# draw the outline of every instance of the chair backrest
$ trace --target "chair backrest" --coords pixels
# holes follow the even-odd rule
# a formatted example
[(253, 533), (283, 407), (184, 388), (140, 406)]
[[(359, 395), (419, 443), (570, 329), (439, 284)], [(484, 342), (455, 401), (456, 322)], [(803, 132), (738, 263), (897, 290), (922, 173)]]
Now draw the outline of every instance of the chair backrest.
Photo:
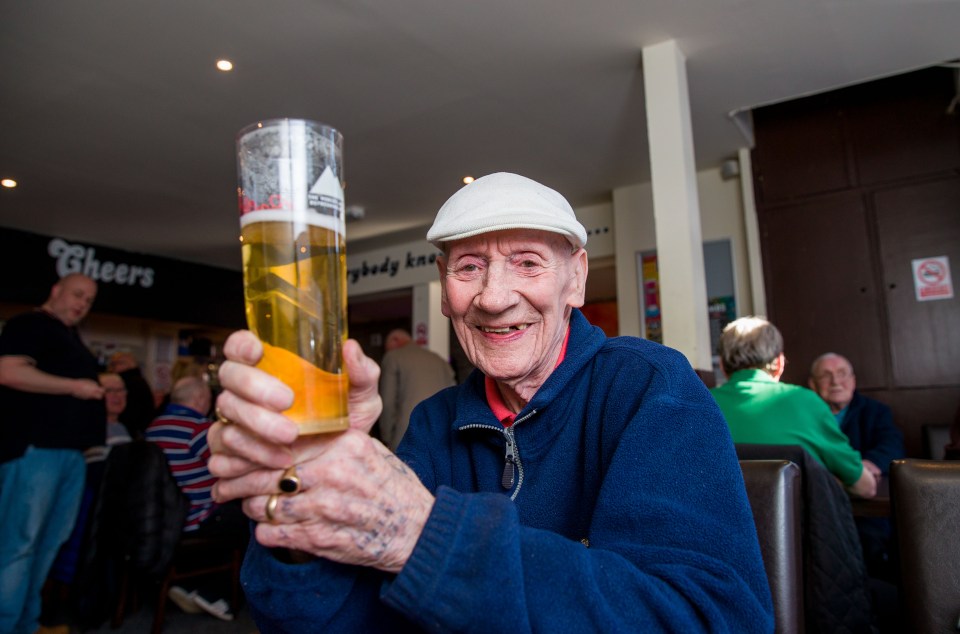
[(183, 495), (170, 471), (163, 450), (154, 443), (142, 440), (116, 446), (111, 451), (105, 468), (103, 495), (110, 522), (110, 532), (105, 531), (105, 536), (111, 540), (114, 551), (133, 564), (135, 570), (149, 576), (159, 575), (167, 568), (180, 537), (190, 503)]
[(941, 460), (945, 457), (945, 446), (950, 443), (950, 426), (946, 424), (926, 424), (922, 426), (923, 457), (928, 459)]
[(752, 509), (765, 568), (773, 599), (776, 631), (781, 634), (796, 634), (804, 631), (802, 565), (801, 496), (800, 468), (788, 460), (741, 460), (740, 464), (749, 501)]
[(810, 632), (869, 631), (876, 625), (865, 564), (849, 497), (837, 480), (826, 468), (798, 445), (769, 445), (737, 443), (735, 447), (740, 460), (775, 459), (792, 461), (800, 468), (803, 577), (803, 602), (805, 627)]
[(902, 595), (911, 632), (955, 632), (960, 612), (960, 544), (957, 537), (960, 524), (960, 462), (932, 460), (905, 459), (892, 462), (890, 475), (892, 511), (894, 516), (900, 558)]

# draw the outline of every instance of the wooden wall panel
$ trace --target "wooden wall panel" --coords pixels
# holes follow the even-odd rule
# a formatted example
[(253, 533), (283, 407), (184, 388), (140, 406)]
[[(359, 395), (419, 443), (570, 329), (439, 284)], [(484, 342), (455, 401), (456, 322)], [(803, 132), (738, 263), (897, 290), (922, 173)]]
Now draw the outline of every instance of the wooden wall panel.
[(758, 142), (754, 151), (754, 181), (757, 191), (757, 198), (767, 203), (773, 203), (811, 192), (827, 192), (847, 188), (852, 184), (843, 121), (843, 114), (828, 96), (806, 100), (798, 108), (792, 104), (782, 104), (774, 111), (760, 109), (753, 113), (755, 130), (762, 131), (762, 143)]
[(883, 273), (883, 285), (889, 317), (893, 385), (900, 387), (916, 387), (960, 384), (960, 290), (954, 289), (954, 298), (931, 301), (917, 301), (913, 279), (912, 259), (947, 256), (952, 269), (952, 276), (956, 285), (960, 274), (960, 178), (908, 185), (877, 192), (874, 198)]
[(765, 277), (771, 321), (782, 331), (788, 363), (783, 379), (787, 382), (806, 385), (809, 365), (820, 354), (830, 351), (847, 356), (854, 365), (861, 385), (873, 388), (887, 385), (883, 347), (876, 344), (884, 338), (879, 293), (874, 275), (866, 212), (858, 196), (849, 192), (770, 210), (761, 217), (760, 227), (765, 259)]
[(756, 146), (752, 155), (769, 315), (784, 333), (788, 363), (785, 381), (805, 385), (809, 360), (828, 348), (851, 357), (861, 390), (892, 406), (897, 424), (904, 431), (909, 456), (920, 457), (922, 424), (949, 422), (960, 404), (960, 298), (923, 303), (915, 300), (910, 263), (913, 258), (948, 255), (955, 285), (960, 274), (960, 113), (946, 114), (945, 110), (957, 90), (955, 71), (943, 67), (931, 69), (760, 109), (754, 113)]

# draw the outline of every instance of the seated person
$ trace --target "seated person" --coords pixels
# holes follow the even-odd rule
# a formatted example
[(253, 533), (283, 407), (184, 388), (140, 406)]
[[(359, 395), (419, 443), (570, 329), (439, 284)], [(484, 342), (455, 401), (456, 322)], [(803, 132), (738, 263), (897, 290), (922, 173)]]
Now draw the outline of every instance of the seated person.
[(84, 453), (85, 459), (88, 465), (105, 460), (111, 447), (121, 443), (131, 442), (132, 438), (126, 426), (121, 422), (120, 417), (127, 407), (127, 391), (123, 379), (119, 374), (108, 372), (99, 373), (98, 381), (104, 388), (104, 399), (106, 411), (106, 431), (105, 444), (88, 448)]
[(826, 404), (813, 392), (805, 388), (780, 382), (786, 361), (783, 351), (783, 339), (778, 329), (767, 320), (757, 317), (742, 317), (725, 326), (719, 342), (720, 367), (728, 379), (722, 386), (710, 389), (724, 415), (735, 443), (778, 444), (800, 445), (837, 477), (850, 492), (868, 499), (876, 495), (876, 478), (864, 465), (858, 452), (851, 447), (846, 437), (840, 430)]
[[(145, 440), (158, 444), (166, 455), (171, 472), (190, 504), (183, 532), (193, 536), (205, 536), (246, 541), (249, 531), (249, 523), (237, 504), (220, 505), (214, 501), (210, 491), (217, 479), (209, 472), (207, 464), (210, 454), (206, 433), (213, 422), (204, 415), (210, 409), (212, 396), (210, 388), (202, 378), (192, 376), (179, 379), (172, 388), (169, 403), (160, 415), (147, 427)], [(215, 589), (189, 590), (177, 586), (171, 589), (170, 597), (185, 611), (196, 612), (202, 609), (224, 620), (232, 620), (233, 615), (225, 600), (216, 596), (224, 594)]]
[(110, 356), (107, 366), (107, 370), (120, 376), (127, 390), (127, 406), (120, 418), (120, 422), (124, 424), (133, 438), (142, 439), (144, 431), (154, 417), (156, 409), (153, 391), (143, 375), (136, 359), (132, 353), (124, 351), (119, 351)]
[[(836, 353), (828, 352), (815, 359), (810, 368), (809, 385), (829, 407), (841, 429), (847, 437), (852, 447), (861, 453), (864, 467), (878, 478), (889, 473), (891, 460), (905, 457), (902, 432), (894, 425), (891, 409), (884, 404), (864, 396), (856, 391), (856, 379), (852, 365), (846, 358)], [(891, 549), (891, 526), (888, 518), (856, 518), (865, 561), (872, 576), (893, 579), (895, 574), (890, 570)]]
[(810, 388), (817, 392), (828, 406), (853, 448), (861, 453), (865, 467), (877, 476), (888, 474), (891, 460), (905, 457), (902, 432), (894, 424), (891, 410), (887, 405), (862, 395), (856, 389), (856, 377), (851, 363), (843, 356), (830, 352), (820, 356), (811, 365), (809, 381)]
[(772, 632), (772, 603), (737, 457), (721, 415), (702, 382), (681, 353), (632, 336), (610, 339), (581, 314), (587, 273), (586, 232), (567, 201), (552, 189), (517, 175), (501, 173), (481, 178), (457, 191), (440, 210), (427, 238), (438, 247), (443, 310), (475, 369), (463, 384), (445, 389), (417, 405), (396, 454), (367, 434), (381, 412), (377, 367), (354, 339), (345, 342), (343, 355), (350, 380), (350, 429), (341, 433), (298, 436), (296, 425), (282, 414), (293, 402), (292, 390), (253, 366), (264, 352), (250, 332), (233, 333), (226, 343), (216, 424), (209, 430), (216, 499), (244, 498), (244, 511), (258, 523), (241, 574), (251, 610), (262, 631), (392, 632), (397, 631), (689, 631)]

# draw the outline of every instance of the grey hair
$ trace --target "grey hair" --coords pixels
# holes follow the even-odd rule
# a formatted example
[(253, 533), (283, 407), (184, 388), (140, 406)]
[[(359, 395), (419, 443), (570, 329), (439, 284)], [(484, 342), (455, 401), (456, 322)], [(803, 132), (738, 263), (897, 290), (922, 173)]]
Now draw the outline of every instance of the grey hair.
[(827, 352), (817, 357), (811, 364), (809, 372), (809, 376), (813, 378), (820, 363), (825, 360), (833, 357), (838, 358), (846, 362), (853, 371), (852, 363), (844, 356), (834, 352)]
[(760, 369), (769, 370), (772, 363), (783, 351), (783, 338), (778, 329), (763, 317), (747, 316), (738, 319), (728, 324), (724, 329), (720, 338), (718, 349), (724, 371), (728, 375), (743, 369)]
[(210, 389), (206, 382), (200, 377), (188, 376), (177, 380), (172, 389), (170, 396), (170, 402), (183, 405), (188, 405), (196, 399), (210, 392)]

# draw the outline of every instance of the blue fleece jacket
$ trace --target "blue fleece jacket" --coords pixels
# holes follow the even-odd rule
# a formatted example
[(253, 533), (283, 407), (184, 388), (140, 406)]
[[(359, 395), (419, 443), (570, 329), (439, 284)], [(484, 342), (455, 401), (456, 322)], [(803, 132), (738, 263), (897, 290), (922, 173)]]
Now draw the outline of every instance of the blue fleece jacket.
[[(503, 429), (486, 403), (482, 375), (475, 371), (464, 384), (444, 391), (417, 406), (398, 453), (436, 496), (435, 506), (410, 559), (398, 575), (321, 560), (299, 565), (282, 563), (257, 543), (252, 544), (243, 567), (243, 586), (261, 632), (585, 632), (770, 632), (773, 628), (772, 603), (741, 473), (725, 421), (706, 388), (680, 353), (644, 340), (625, 337), (609, 339), (575, 310), (566, 357), (519, 415), (512, 428)], [(510, 452), (515, 466), (512, 486), (503, 488), (505, 461)]]

